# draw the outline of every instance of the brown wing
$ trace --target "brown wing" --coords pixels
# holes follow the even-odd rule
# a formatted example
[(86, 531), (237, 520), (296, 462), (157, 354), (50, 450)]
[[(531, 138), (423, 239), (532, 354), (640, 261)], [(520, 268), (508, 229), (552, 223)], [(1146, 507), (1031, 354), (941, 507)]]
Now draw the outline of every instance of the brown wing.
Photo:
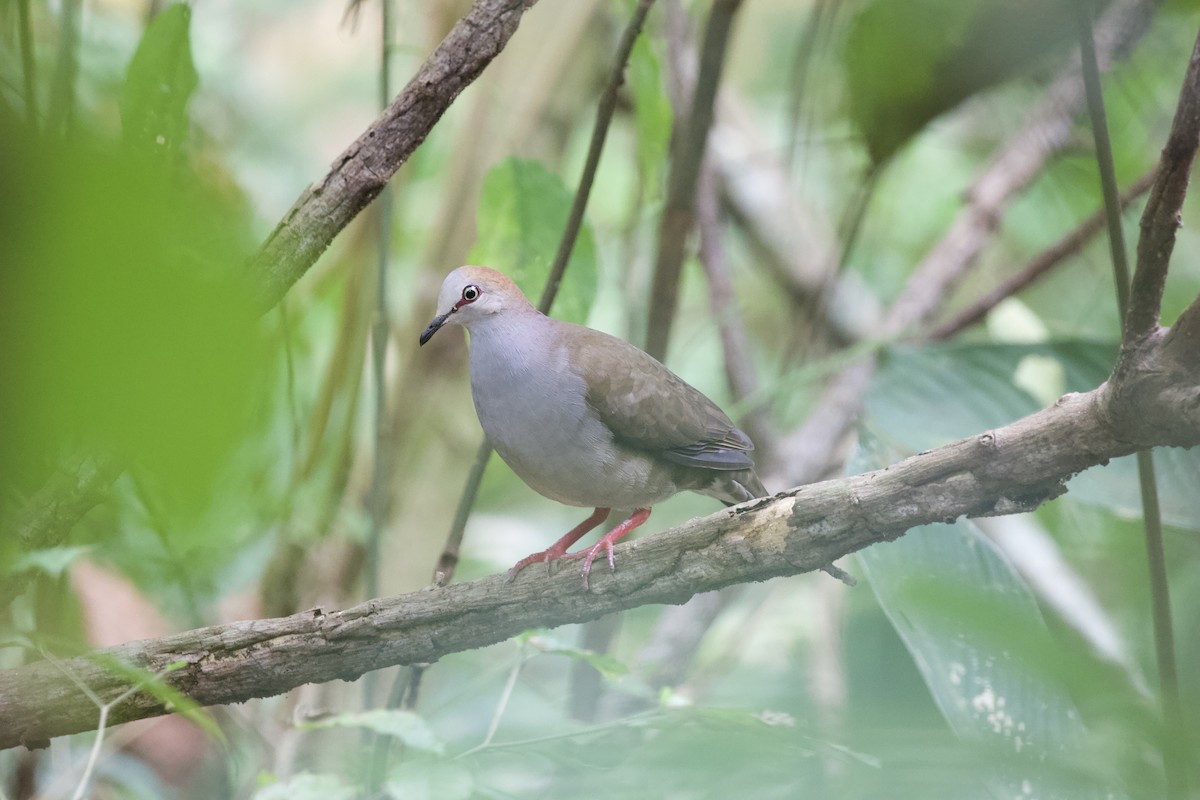
[(628, 447), (648, 452), (676, 464), (720, 470), (740, 470), (754, 467), (750, 453), (755, 446), (713, 402), (646, 353), (619, 339), (582, 326), (571, 326), (572, 363), (586, 365), (581, 374), (587, 385), (589, 404), (614, 433), (617, 440)]

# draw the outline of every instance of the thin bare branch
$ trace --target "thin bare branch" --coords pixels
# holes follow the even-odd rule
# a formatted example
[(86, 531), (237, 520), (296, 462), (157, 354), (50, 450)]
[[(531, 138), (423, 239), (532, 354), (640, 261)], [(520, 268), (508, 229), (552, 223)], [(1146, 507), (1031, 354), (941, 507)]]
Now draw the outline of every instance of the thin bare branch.
[(32, 0), (17, 0), (19, 45), (22, 65), (23, 93), (26, 118), (31, 130), (35, 130), (39, 127), (38, 110), (36, 91), (37, 80), (30, 5)]
[(700, 64), (688, 111), (688, 123), (673, 154), (665, 203), (661, 220), (646, 339), (646, 351), (657, 358), (664, 359), (675, 311), (679, 279), (685, 257), (688, 237), (693, 227), (695, 211), (695, 195), (713, 116), (716, 96), (734, 18), (742, 0), (713, 0), (700, 53)]
[[(737, 306), (733, 282), (723, 240), (718, 180), (706, 159), (697, 193), (697, 220), (700, 240), (699, 259), (706, 275), (710, 304), (720, 335), (727, 382), (734, 400), (741, 401), (756, 394), (759, 386), (748, 336)], [(739, 422), (759, 448), (765, 450), (775, 437), (765, 407), (760, 404), (749, 409)]]
[(1154, 329), (1158, 324), (1168, 267), (1180, 221), (1179, 214), (1187, 189), (1200, 138), (1200, 37), (1198, 39), (1187, 68), (1172, 127), (1162, 154), (1158, 179), (1152, 189), (1141, 222), (1142, 231), (1137, 250), (1137, 261), (1132, 283), (1129, 311), (1125, 321), (1124, 339), (1126, 343)]
[[(926, 337), (933, 340), (946, 340), (980, 321), (1004, 300), (1015, 295), (1049, 273), (1054, 268), (1082, 250), (1090, 240), (1104, 228), (1106, 223), (1106, 211), (1102, 208), (1088, 217), (1075, 228), (1053, 244), (1040, 252), (1008, 278), (950, 319), (934, 328)], [(1121, 208), (1125, 209), (1150, 188), (1158, 174), (1156, 168), (1137, 180), (1122, 193), (1119, 199)]]

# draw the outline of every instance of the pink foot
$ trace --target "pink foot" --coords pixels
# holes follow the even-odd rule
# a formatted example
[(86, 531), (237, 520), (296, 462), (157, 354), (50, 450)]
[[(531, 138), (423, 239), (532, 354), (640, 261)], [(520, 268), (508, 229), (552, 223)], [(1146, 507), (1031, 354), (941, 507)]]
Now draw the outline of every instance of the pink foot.
[(592, 564), (602, 548), (606, 550), (607, 558), (611, 571), (615, 571), (614, 545), (619, 539), (644, 523), (649, 517), (651, 512), (650, 508), (640, 508), (634, 510), (633, 514), (626, 520), (614, 528), (604, 536), (592, 547), (573, 553), (560, 554), (559, 558), (567, 559), (584, 558), (584, 563), (582, 569), (582, 584), (585, 591), (589, 591), (589, 576)]
[(612, 509), (597, 507), (589, 517), (562, 537), (547, 549), (532, 554), (520, 560), (506, 574), (505, 583), (512, 583), (523, 568), (533, 563), (538, 562), (546, 563), (548, 573), (551, 563), (565, 556), (568, 548), (585, 535), (605, 521)]

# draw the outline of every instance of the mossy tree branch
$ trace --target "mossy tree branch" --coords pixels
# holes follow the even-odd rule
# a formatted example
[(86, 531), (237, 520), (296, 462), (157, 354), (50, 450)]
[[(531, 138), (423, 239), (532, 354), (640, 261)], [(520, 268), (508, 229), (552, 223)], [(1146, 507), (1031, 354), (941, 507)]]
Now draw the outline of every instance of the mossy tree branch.
[[(1090, 393), (1067, 395), (1051, 407), (1009, 425), (907, 459), (886, 469), (798, 488), (711, 515), (617, 548), (618, 571), (596, 575), (591, 593), (581, 591), (576, 570), (565, 567), (553, 575), (530, 569), (510, 586), (499, 576), (367, 602), (341, 612), (315, 609), (287, 617), (219, 625), (111, 648), (56, 665), (42, 661), (0, 673), (0, 747), (45, 745), (52, 737), (95, 728), (98, 711), (70, 676), (107, 702), (129, 689), (128, 678), (100, 665), (112, 657), (154, 673), (179, 660), (187, 664), (164, 679), (202, 705), (228, 704), (278, 694), (305, 683), (355, 679), (364, 672), (398, 664), (420, 663), (501, 641), (525, 629), (583, 622), (617, 611), (654, 603), (681, 603), (695, 594), (734, 584), (811, 571), (866, 546), (894, 539), (918, 525), (1026, 511), (1064, 492), (1066, 479), (1091, 466), (1151, 446), (1192, 446), (1200, 442), (1200, 360), (1193, 345), (1200, 333), (1200, 298), (1172, 330), (1143, 337), (1140, 348), (1128, 351), (1114, 378)], [(111, 723), (167, 714), (161, 700), (140, 691), (109, 711)], [(1141, 424), (1131, 429), (1112, 420), (1128, 418), (1135, 408)]]

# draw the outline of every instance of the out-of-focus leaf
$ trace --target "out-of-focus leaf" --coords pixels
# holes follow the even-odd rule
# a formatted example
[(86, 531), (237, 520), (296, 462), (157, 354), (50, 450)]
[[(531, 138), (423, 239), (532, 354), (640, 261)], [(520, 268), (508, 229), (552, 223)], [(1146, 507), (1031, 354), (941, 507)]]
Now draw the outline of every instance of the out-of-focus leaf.
[[(902, 448), (917, 452), (1008, 423), (1038, 410), (1044, 405), (1018, 384), (1033, 372), (1025, 369), (1039, 359), (1050, 359), (1061, 366), (1061, 382), (1052, 393), (1091, 391), (1106, 379), (1116, 358), (1115, 344), (1083, 341), (1060, 341), (1034, 344), (955, 344), (892, 348), (887, 354), (867, 396), (867, 416), (873, 429)], [(1200, 450), (1156, 449), (1160, 502), (1164, 519), (1174, 526), (1200, 530), (1200, 494), (1194, 490), (1200, 483)], [(1140, 517), (1141, 503), (1133, 455), (1084, 471), (1067, 483), (1070, 498), (1103, 507), (1125, 517)]]
[(1070, 3), (1035, 0), (869, 0), (853, 18), (844, 53), (851, 117), (866, 141), (873, 162), (883, 163), (931, 120), (973, 94), (1035, 68), (1046, 55), (1075, 41), (1075, 11)]
[(190, 42), (190, 5), (179, 3), (162, 10), (149, 24), (130, 63), (120, 98), (122, 124), (127, 142), (148, 150), (173, 151), (178, 149), (188, 130), (187, 104), (198, 83), (198, 75), (193, 63)]
[(317, 774), (302, 772), (286, 780), (269, 784), (258, 789), (253, 796), (253, 800), (353, 800), (361, 796), (359, 788), (344, 781), (338, 774)]
[(399, 739), (410, 747), (440, 755), (444, 749), (444, 745), (436, 736), (422, 717), (410, 711), (390, 709), (374, 709), (366, 711), (341, 714), (321, 719), (300, 723), (297, 727), (305, 730), (326, 729), (342, 727), (363, 728)]
[[(1074, 774), (1074, 763), (1081, 760), (1085, 730), (1066, 687), (1048, 677), (1045, 668), (1026, 659), (1032, 651), (1048, 663), (1058, 656), (1033, 596), (1017, 573), (969, 523), (917, 527), (897, 541), (877, 545), (860, 552), (858, 558), (881, 606), (909, 650), (939, 708), (958, 737), (981, 745), (981, 780), (997, 798), (1024, 797), (1119, 797)], [(981, 631), (987, 618), (969, 613), (972, 606), (1004, 620), (1004, 631), (1014, 638), (1003, 642)], [(860, 452), (854, 471), (876, 466)], [(976, 603), (955, 602), (966, 595)]]
[[(535, 305), (541, 295), (572, 204), (572, 196), (560, 179), (537, 162), (513, 157), (505, 160), (492, 169), (484, 179), (477, 218), (477, 239), (468, 257), (471, 262), (500, 270), (512, 278)], [(585, 222), (575, 245), (552, 311), (553, 316), (578, 323), (585, 321), (595, 296), (597, 281), (597, 255), (591, 228)]]
[(612, 656), (581, 648), (571, 646), (557, 639), (551, 634), (540, 632), (526, 632), (519, 637), (519, 641), (527, 643), (541, 652), (548, 654), (561, 655), (574, 660), (584, 661), (598, 671), (605, 679), (615, 682), (620, 680), (630, 673), (628, 666)]
[(666, 163), (672, 124), (672, 110), (663, 85), (659, 60), (647, 36), (641, 36), (634, 44), (627, 70), (627, 77), (634, 108), (637, 139), (637, 164), (643, 188), (648, 198), (657, 197), (660, 192), (661, 174)]
[(66, 546), (50, 548), (28, 552), (21, 555), (16, 559), (12, 567), (13, 572), (33, 569), (54, 577), (61, 575), (73, 562), (93, 549), (92, 545)]
[(31, 144), (20, 135), (0, 128), (0, 173), (5, 175), (6, 191), (23, 199), (0, 217), (0, 241), (4, 241), (5, 263), (0, 273), (0, 386), (21, 388), (0, 393), (0, 485), (37, 486), (36, 471), (63, 449), (91, 448), (112, 453), (170, 490), (170, 498), (206, 504), (213, 475), (250, 431), (250, 411), (263, 372), (258, 316), (241, 266), (247, 249), (247, 228), (239, 213), (184, 169), (164, 169), (161, 160), (131, 149), (111, 153), (83, 139), (62, 147)]
[(471, 797), (475, 789), (475, 783), (470, 772), (460, 763), (427, 759), (408, 758), (400, 763), (391, 771), (383, 789), (387, 796), (396, 800), (464, 800)]

